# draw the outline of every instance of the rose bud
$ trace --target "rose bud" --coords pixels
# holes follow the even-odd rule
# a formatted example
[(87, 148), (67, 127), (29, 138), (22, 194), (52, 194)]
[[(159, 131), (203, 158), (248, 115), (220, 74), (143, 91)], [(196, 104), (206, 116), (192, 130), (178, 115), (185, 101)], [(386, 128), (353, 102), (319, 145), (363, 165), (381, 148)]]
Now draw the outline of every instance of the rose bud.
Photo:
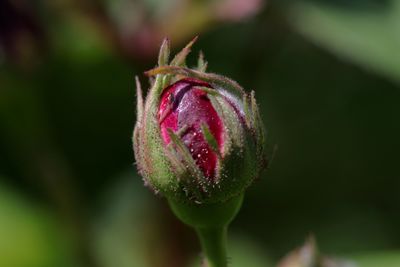
[(207, 64), (201, 53), (197, 69), (186, 68), (185, 60), (195, 39), (191, 42), (169, 63), (169, 41), (165, 39), (160, 51), (158, 66), (146, 73), (151, 79), (151, 87), (144, 103), (142, 96), (141, 87), (137, 78), (137, 121), (134, 132), (134, 149), (137, 166), (146, 183), (156, 192), (179, 203), (221, 203), (241, 195), (260, 173), (265, 164), (264, 149), (264, 130), (253, 92), (248, 94), (234, 81), (222, 76), (205, 72)]
[(154, 191), (167, 197), (171, 208), (177, 217), (187, 224), (195, 228), (200, 239), (203, 250), (206, 256), (204, 266), (213, 267), (226, 267), (226, 235), (228, 225), (240, 209), (245, 189), (258, 177), (266, 161), (264, 155), (264, 130), (253, 92), (248, 94), (235, 82), (223, 76), (206, 72), (207, 64), (200, 53), (197, 69), (186, 68), (185, 60), (195, 39), (191, 42), (169, 62), (169, 42), (166, 38), (161, 47), (157, 67), (145, 73), (150, 77), (151, 87), (144, 103), (140, 84), (137, 78), (137, 121), (133, 137), (136, 162), (139, 171), (145, 181)]

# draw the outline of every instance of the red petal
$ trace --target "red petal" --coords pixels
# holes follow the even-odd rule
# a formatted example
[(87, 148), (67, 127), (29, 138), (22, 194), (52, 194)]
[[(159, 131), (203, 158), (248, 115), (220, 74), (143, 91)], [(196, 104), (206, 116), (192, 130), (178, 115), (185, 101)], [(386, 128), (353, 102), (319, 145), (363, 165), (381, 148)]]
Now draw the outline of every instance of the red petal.
[(158, 115), (160, 120), (161, 134), (165, 144), (169, 144), (170, 140), (167, 130), (169, 128), (176, 132), (183, 127), (188, 127), (181, 136), (182, 140), (189, 150), (196, 163), (203, 172), (205, 176), (211, 179), (215, 178), (215, 171), (217, 163), (217, 155), (211, 148), (206, 141), (201, 130), (201, 124), (207, 125), (211, 133), (216, 140), (219, 148), (222, 148), (223, 136), (223, 126), (222, 122), (207, 96), (207, 93), (197, 87), (199, 86), (212, 88), (209, 84), (196, 79), (182, 79), (165, 89), (161, 97), (161, 101)]

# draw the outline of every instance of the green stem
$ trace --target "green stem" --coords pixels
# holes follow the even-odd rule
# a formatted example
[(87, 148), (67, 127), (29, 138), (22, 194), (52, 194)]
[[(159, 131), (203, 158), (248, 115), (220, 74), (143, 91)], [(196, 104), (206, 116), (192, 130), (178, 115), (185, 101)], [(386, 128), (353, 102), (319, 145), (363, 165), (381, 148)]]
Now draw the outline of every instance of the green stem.
[(201, 243), (202, 249), (205, 255), (206, 265), (208, 267), (227, 267), (226, 245), (227, 241), (227, 225), (222, 227), (208, 228), (197, 228), (196, 230), (199, 237)]
[(183, 203), (170, 199), (169, 200), (170, 207), (176, 216), (186, 224), (192, 227), (196, 230), (200, 240), (202, 248), (206, 258), (207, 267), (227, 267), (226, 247), (227, 231), (229, 224), (237, 214), (241, 206), (243, 199), (243, 194), (221, 203), (208, 203), (203, 204)]

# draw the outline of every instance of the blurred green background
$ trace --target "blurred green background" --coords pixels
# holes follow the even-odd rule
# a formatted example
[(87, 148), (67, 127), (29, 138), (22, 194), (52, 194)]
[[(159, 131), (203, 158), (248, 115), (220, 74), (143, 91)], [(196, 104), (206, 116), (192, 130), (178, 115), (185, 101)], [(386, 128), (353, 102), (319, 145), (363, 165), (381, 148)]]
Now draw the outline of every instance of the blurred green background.
[[(211, 0), (60, 0), (54, 1), (0, 0), (0, 267), (186, 267), (199, 258), (199, 247), (195, 235), (172, 216), (163, 199), (156, 197), (144, 187), (134, 165), (131, 137), (135, 120), (135, 101), (134, 74), (146, 81), (142, 73), (155, 65), (158, 46), (164, 36), (170, 36), (175, 52), (195, 35), (201, 35), (193, 53), (204, 52), (211, 71), (231, 77), (249, 90), (254, 89), (263, 114), (270, 145), (278, 144), (279, 148), (269, 168), (249, 190), (242, 210), (232, 225), (229, 255), (232, 267), (271, 267), (289, 251), (301, 244), (311, 232), (315, 235), (321, 249), (325, 254), (351, 259), (361, 267), (400, 267), (400, 139), (400, 0), (317, 0), (313, 1)], [(190, 63), (195, 63), (197, 57), (193, 54)]]

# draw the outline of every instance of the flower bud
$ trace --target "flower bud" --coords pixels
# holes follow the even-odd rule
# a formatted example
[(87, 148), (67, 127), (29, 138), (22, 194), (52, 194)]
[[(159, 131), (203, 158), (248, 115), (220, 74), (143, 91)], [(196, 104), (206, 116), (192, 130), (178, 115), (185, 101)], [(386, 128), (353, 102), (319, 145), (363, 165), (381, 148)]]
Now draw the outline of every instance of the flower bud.
[(302, 246), (286, 255), (277, 265), (279, 267), (356, 267), (357, 265), (351, 261), (343, 259), (332, 258), (320, 253), (314, 237), (310, 236)]
[(144, 103), (139, 82), (136, 78), (138, 101), (137, 121), (134, 132), (134, 146), (136, 162), (140, 173), (144, 178), (146, 184), (169, 199), (185, 203), (220, 203), (242, 194), (258, 175), (265, 164), (264, 149), (264, 131), (253, 91), (249, 95), (235, 82), (223, 76), (205, 72), (207, 65), (201, 53), (197, 69), (186, 68), (185, 60), (195, 39), (191, 42), (169, 62), (169, 42), (166, 38), (161, 47), (158, 66), (145, 73), (150, 77), (151, 87)]

